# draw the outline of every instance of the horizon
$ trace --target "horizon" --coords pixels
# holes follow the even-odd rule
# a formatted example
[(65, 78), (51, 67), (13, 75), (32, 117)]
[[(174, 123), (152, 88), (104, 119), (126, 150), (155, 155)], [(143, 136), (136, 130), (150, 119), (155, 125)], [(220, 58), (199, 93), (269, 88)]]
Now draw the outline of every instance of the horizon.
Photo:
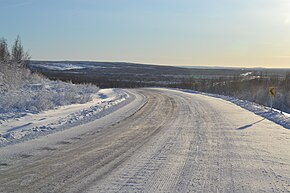
[(290, 67), (263, 67), (255, 66), (251, 67), (239, 66), (220, 66), (202, 65), (177, 65), (167, 64), (149, 63), (132, 62), (124, 61), (104, 61), (86, 60), (55, 60), (37, 59), (33, 59), (30, 61), (37, 62), (37, 61), (44, 62), (86, 62), (105, 63), (124, 63), (128, 64), (145, 65), (164, 66), (172, 67), (191, 68), (206, 68), (219, 69), (217, 68), (226, 69), (283, 69), (290, 70)]
[(143, 0), (136, 2), (132, 0), (121, 0), (117, 2), (113, 0), (101, 0), (97, 1), (81, 0), (46, 1), (28, 0), (24, 2), (20, 0), (2, 0), (0, 4), (0, 21), (2, 25), (2, 30), (0, 36), (6, 38), (10, 44), (19, 34), (25, 48), (29, 50), (33, 60), (42, 60), (57, 61), (61, 60), (80, 61), (111, 61), (157, 65), (180, 66), (192, 66), (240, 68), (290, 68), (290, 16), (289, 12), (290, 4), (287, 0), (282, 0), (278, 2), (274, 0), (250, 0), (238, 1), (222, 0), (217, 2), (213, 0), (206, 0), (201, 2), (182, 0)]

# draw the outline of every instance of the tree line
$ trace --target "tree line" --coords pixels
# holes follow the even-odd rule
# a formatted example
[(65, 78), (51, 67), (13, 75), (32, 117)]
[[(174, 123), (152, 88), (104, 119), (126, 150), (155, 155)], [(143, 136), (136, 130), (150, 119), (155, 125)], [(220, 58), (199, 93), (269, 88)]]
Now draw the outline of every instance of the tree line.
[(200, 80), (196, 79), (187, 81), (181, 86), (193, 90), (210, 93), (231, 96), (239, 99), (251, 101), (266, 106), (270, 106), (271, 100), (269, 94), (269, 88), (275, 87), (277, 91), (277, 94), (274, 99), (273, 107), (286, 112), (290, 113), (290, 71), (284, 77), (272, 76), (268, 76), (262, 73), (254, 75), (247, 77), (240, 76), (228, 77), (222, 77), (215, 79), (204, 79)]
[(7, 42), (8, 41), (4, 38), (0, 38), (0, 92), (5, 92), (12, 89), (16, 89), (20, 86), (27, 80), (30, 78), (31, 73), (27, 66), (29, 63), (30, 57), (28, 51), (25, 51), (21, 42), (21, 40), (19, 36), (18, 35), (16, 39), (14, 42), (11, 47), (10, 49)]
[(17, 67), (26, 67), (29, 62), (30, 58), (28, 51), (25, 51), (21, 42), (21, 40), (19, 36), (18, 35), (16, 39), (10, 50), (8, 47), (8, 44), (6, 39), (5, 38), (1, 38), (0, 41), (0, 60), (1, 64), (12, 65), (17, 65)]

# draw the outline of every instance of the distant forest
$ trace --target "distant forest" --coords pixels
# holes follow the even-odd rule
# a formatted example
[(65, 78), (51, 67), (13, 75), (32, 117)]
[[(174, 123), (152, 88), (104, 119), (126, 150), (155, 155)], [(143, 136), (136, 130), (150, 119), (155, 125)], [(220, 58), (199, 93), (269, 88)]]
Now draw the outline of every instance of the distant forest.
[[(126, 63), (92, 62), (86, 62), (66, 61), (58, 62), (32, 61), (30, 65), (31, 70), (35, 72), (40, 72), (51, 79), (56, 80), (71, 81), (74, 83), (92, 83), (97, 85), (102, 88), (113, 88), (111, 87), (126, 88), (156, 87), (181, 88), (210, 93), (230, 96), (268, 106), (270, 105), (270, 99), (268, 95), (268, 91), (269, 87), (276, 87), (277, 91), (277, 96), (275, 97), (273, 107), (286, 112), (290, 112), (290, 69), (216, 69), (184, 68), (169, 66), (146, 65)], [(60, 65), (67, 64), (74, 66), (78, 66), (78, 68), (65, 70), (59, 70), (46, 68), (55, 65)]]

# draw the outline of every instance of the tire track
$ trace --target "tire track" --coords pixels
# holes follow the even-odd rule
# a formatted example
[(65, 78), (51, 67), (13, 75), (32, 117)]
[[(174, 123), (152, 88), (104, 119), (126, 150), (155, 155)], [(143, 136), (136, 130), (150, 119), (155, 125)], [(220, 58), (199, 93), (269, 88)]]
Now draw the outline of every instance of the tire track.
[[(238, 109), (223, 101), (198, 95), (186, 94), (180, 92), (160, 89), (139, 89), (135, 91), (147, 98), (147, 102), (131, 115), (115, 123), (104, 128), (97, 128), (82, 135), (42, 149), (37, 149), (37, 153), (18, 155), (11, 163), (5, 162), (0, 168), (0, 192), (102, 192), (106, 193), (115, 192), (289, 192), (289, 173), (290, 157), (285, 154), (282, 160), (281, 154), (271, 155), (272, 147), (264, 144), (256, 147), (256, 139), (265, 140), (254, 135), (259, 135), (258, 131), (244, 130), (246, 131), (236, 130), (242, 125), (248, 125), (247, 120), (239, 119), (241, 115), (246, 115), (253, 119), (247, 111)], [(276, 136), (273, 140), (281, 139)], [(276, 134), (271, 132), (271, 136)]]

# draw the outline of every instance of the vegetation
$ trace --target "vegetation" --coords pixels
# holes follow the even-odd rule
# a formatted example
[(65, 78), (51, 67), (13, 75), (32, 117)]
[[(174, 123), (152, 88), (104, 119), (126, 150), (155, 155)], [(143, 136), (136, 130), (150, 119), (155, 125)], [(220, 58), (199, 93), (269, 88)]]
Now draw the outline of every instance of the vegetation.
[(17, 116), (21, 116), (21, 114), (29, 112), (32, 113), (54, 108), (61, 105), (65, 105), (77, 103), (84, 103), (92, 99), (92, 95), (100, 89), (92, 84), (79, 85), (75, 85), (69, 82), (67, 83), (59, 81), (52, 81), (37, 73), (32, 73), (27, 67), (30, 58), (29, 53), (25, 51), (18, 36), (17, 38), (9, 51), (7, 42), (4, 38), (0, 39), (0, 119), (4, 120), (11, 117)]
[(269, 106), (271, 105), (271, 99), (269, 95), (269, 87), (275, 87), (277, 91), (277, 94), (274, 98), (273, 103), (273, 107), (286, 112), (290, 113), (290, 73), (287, 73), (285, 77), (271, 76), (260, 74), (254, 74), (248, 77), (238, 76), (227, 78), (210, 79), (201, 81), (197, 80), (191, 82), (191, 89), (199, 91), (223, 95), (230, 96), (245, 100), (251, 101), (262, 105)]
[(8, 45), (6, 39), (2, 38), (0, 40), (0, 92), (18, 89), (20, 87), (28, 81), (36, 77), (31, 74), (29, 69), (25, 68), (29, 62), (29, 57), (30, 59), (28, 52), (25, 52), (20, 40), (19, 35), (12, 46), (11, 51), (9, 50)]

